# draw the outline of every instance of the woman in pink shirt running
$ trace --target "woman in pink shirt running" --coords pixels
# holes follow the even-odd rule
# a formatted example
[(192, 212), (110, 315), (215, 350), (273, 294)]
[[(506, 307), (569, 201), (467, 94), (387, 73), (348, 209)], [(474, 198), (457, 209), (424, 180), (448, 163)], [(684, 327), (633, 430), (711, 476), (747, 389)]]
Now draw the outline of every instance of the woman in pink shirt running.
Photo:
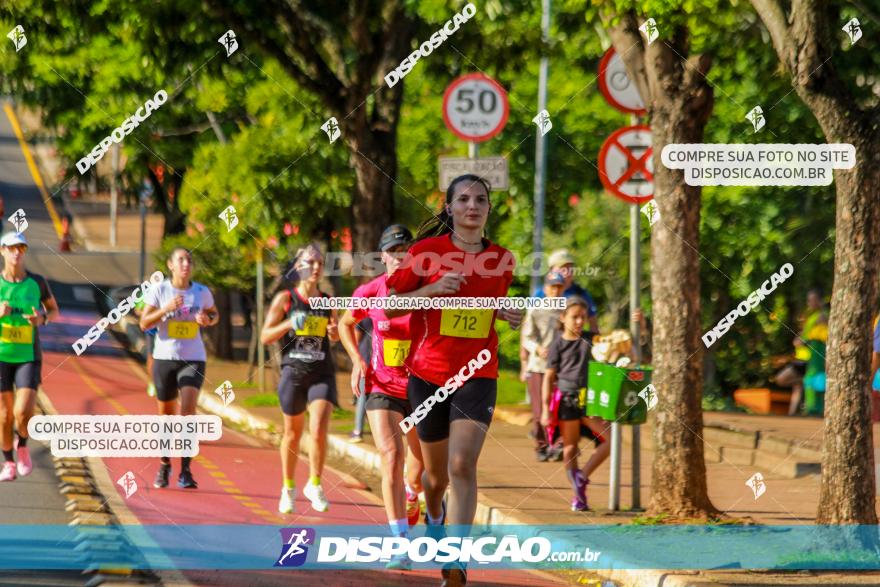
[[(344, 315), (340, 323), (339, 336), (352, 361), (351, 390), (357, 396), (361, 394), (360, 381), (365, 378), (364, 390), (367, 394), (366, 410), (375, 443), (382, 456), (382, 484), (383, 498), (393, 536), (407, 536), (409, 526), (416, 524), (421, 513), (418, 496), (421, 486), (421, 476), (424, 469), (418, 437), (415, 428), (410, 429), (406, 435), (409, 452), (406, 483), (404, 483), (404, 464), (406, 452), (399, 424), (412, 412), (407, 393), (408, 375), (404, 362), (409, 353), (410, 343), (409, 315), (389, 319), (381, 308), (357, 309)], [(403, 225), (392, 225), (383, 232), (379, 246), (386, 272), (355, 290), (353, 296), (357, 298), (386, 298), (389, 290), (385, 280), (395, 271), (413, 238), (411, 232)], [(371, 365), (367, 366), (359, 353), (355, 336), (357, 323), (369, 316), (373, 321)], [(405, 554), (391, 559), (387, 568), (411, 568), (411, 563)]]

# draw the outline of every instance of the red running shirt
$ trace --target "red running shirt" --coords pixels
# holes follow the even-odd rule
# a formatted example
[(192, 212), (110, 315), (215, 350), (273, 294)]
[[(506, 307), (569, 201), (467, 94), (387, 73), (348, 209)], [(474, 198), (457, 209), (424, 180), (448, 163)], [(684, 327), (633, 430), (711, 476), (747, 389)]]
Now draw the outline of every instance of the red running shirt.
[[(404, 363), (410, 349), (410, 339), (409, 316), (401, 316), (389, 320), (382, 309), (372, 309), (354, 309), (351, 314), (358, 322), (370, 316), (373, 323), (371, 342), (371, 362), (365, 375), (365, 389), (367, 393), (378, 392), (405, 400), (407, 396), (408, 373)], [(354, 291), (353, 296), (363, 298), (387, 297), (389, 289), (386, 282), (388, 276), (384, 274), (360, 286)]]
[[(442, 385), (485, 348), (491, 352), (491, 360), (476, 372), (472, 377), (498, 379), (497, 349), (498, 339), (494, 326), (497, 310), (469, 310), (429, 309), (411, 311), (410, 316), (410, 330), (412, 345), (406, 364), (414, 376), (437, 385)], [(515, 260), (511, 252), (484, 239), (488, 246), (481, 253), (471, 253), (460, 250), (451, 240), (451, 234), (423, 239), (413, 245), (398, 270), (387, 279), (387, 287), (398, 293), (407, 293), (437, 281), (446, 273), (453, 272), (464, 274), (465, 280), (458, 292), (450, 297), (506, 297), (513, 278)]]

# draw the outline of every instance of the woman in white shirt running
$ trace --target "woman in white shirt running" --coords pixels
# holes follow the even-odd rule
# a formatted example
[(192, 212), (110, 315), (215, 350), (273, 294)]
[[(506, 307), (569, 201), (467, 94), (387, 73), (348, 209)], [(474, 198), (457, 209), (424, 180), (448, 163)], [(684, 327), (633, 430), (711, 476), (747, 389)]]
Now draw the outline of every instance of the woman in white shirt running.
[[(171, 273), (171, 278), (151, 287), (144, 299), (144, 307), (139, 326), (145, 331), (158, 326), (153, 351), (153, 376), (160, 415), (177, 415), (180, 397), (180, 415), (188, 416), (196, 413), (197, 397), (205, 378), (206, 352), (201, 336), (201, 328), (215, 325), (220, 320), (211, 291), (205, 286), (191, 280), (193, 265), (191, 252), (181, 246), (173, 249), (166, 264)], [(198, 488), (190, 469), (191, 457), (182, 457), (178, 485), (182, 488)], [(167, 487), (171, 470), (169, 457), (161, 457), (161, 463), (154, 485), (157, 489)]]

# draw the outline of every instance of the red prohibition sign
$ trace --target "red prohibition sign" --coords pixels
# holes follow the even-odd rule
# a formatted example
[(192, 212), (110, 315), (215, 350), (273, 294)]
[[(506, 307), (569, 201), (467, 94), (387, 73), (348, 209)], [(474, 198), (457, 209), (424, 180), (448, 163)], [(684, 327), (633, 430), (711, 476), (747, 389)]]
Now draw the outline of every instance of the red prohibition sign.
[[(636, 173), (640, 173), (648, 182), (653, 182), (653, 175), (646, 165), (653, 154), (653, 149), (649, 144), (644, 152), (637, 158), (631, 151), (632, 146), (628, 147), (623, 145), (620, 141), (620, 137), (625, 134), (635, 132), (645, 132), (650, 136), (650, 127), (645, 125), (635, 125), (621, 128), (613, 132), (603, 144), (599, 153), (599, 178), (606, 190), (616, 197), (629, 203), (641, 204), (651, 200), (653, 196), (653, 186), (650, 194), (642, 195), (623, 190), (624, 186)], [(612, 147), (619, 151), (626, 157), (627, 167), (623, 174), (613, 180), (607, 174), (608, 157), (611, 153)]]

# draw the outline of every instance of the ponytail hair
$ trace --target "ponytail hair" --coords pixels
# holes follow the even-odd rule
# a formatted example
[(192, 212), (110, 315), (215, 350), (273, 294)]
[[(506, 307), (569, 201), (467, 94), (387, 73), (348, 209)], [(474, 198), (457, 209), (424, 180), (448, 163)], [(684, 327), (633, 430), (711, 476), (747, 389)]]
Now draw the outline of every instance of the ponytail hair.
[(435, 237), (451, 233), (454, 231), (452, 216), (447, 211), (446, 207), (452, 200), (455, 194), (455, 189), (458, 184), (463, 182), (478, 183), (485, 188), (487, 196), (490, 194), (491, 187), (488, 181), (482, 177), (472, 174), (464, 174), (453, 179), (446, 191), (445, 203), (440, 213), (425, 221), (419, 226), (414, 243), (426, 238)]

